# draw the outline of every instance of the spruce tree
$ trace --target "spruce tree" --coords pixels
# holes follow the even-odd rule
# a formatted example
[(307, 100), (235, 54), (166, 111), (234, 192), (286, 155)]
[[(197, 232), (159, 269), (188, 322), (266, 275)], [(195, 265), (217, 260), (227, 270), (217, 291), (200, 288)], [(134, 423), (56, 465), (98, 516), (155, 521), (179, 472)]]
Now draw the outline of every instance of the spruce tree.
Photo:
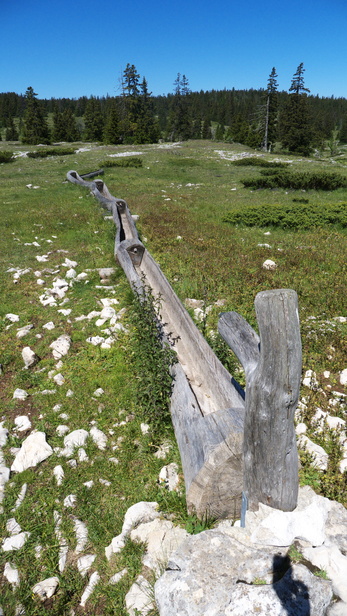
[(103, 136), (103, 139), (106, 144), (117, 144), (121, 141), (119, 121), (119, 115), (116, 103), (117, 102), (113, 101), (109, 109), (106, 119)]
[(32, 87), (28, 87), (25, 95), (26, 103), (26, 108), (23, 121), (22, 136), (22, 142), (28, 144), (35, 145), (41, 143), (48, 144), (50, 141), (49, 129), (39, 102), (36, 97), (37, 96)]
[(71, 109), (68, 108), (61, 112), (57, 109), (56, 109), (53, 115), (53, 126), (52, 137), (54, 141), (63, 141), (70, 142), (77, 141), (80, 137), (79, 131), (78, 131), (75, 118)]
[(190, 138), (192, 134), (192, 118), (190, 100), (189, 96), (190, 94), (188, 79), (185, 75), (181, 76), (178, 72), (174, 85), (174, 95), (172, 98), (171, 108), (168, 123), (168, 132), (170, 141), (181, 140), (186, 140)]
[(85, 139), (93, 141), (102, 141), (103, 136), (104, 120), (102, 115), (100, 101), (96, 98), (92, 96), (88, 101), (86, 107), (84, 118), (85, 128)]
[(275, 142), (277, 137), (277, 125), (278, 103), (278, 95), (277, 90), (278, 84), (276, 80), (277, 76), (275, 67), (273, 67), (269, 77), (266, 91), (265, 114), (264, 128), (263, 151), (271, 151), (271, 148)]
[(305, 155), (309, 155), (311, 150), (313, 136), (312, 125), (308, 105), (307, 94), (309, 91), (304, 84), (304, 72), (303, 63), (301, 63), (293, 77), (287, 102), (281, 115), (280, 139), (283, 147), (290, 152)]
[(19, 135), (16, 127), (14, 123), (14, 120), (15, 119), (11, 118), (7, 121), (7, 125), (5, 135), (5, 140), (8, 141), (16, 141), (19, 139)]

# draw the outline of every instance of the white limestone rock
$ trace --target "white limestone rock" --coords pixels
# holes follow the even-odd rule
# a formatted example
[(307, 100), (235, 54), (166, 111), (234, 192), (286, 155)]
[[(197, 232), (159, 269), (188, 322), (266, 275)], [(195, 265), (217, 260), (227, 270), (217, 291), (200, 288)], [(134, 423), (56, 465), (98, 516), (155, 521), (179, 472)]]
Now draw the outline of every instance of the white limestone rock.
[(4, 576), (8, 582), (9, 583), (14, 587), (15, 587), (19, 586), (20, 582), (20, 578), (18, 569), (7, 562), (5, 565), (4, 570)]
[(142, 543), (146, 544), (146, 553), (142, 561), (143, 565), (153, 570), (158, 575), (163, 571), (171, 555), (189, 535), (186, 530), (174, 525), (171, 521), (157, 518), (150, 522), (141, 524), (130, 532), (130, 536), (131, 540), (138, 543)]
[(319, 386), (319, 384), (315, 372), (311, 370), (307, 370), (305, 373), (302, 383), (303, 383), (303, 385), (313, 390), (317, 390)]
[(100, 430), (94, 426), (93, 426), (90, 431), (90, 435), (93, 441), (97, 447), (101, 450), (105, 450), (107, 446), (107, 436)]
[(124, 569), (118, 572), (112, 576), (111, 577), (109, 580), (109, 584), (111, 584), (113, 585), (118, 583), (128, 572), (128, 571), (125, 567)]
[(82, 577), (85, 577), (92, 565), (96, 557), (96, 555), (90, 554), (86, 554), (88, 555), (81, 556), (77, 561), (77, 567)]
[(46, 579), (38, 583), (32, 588), (32, 592), (39, 597), (42, 602), (54, 595), (58, 587), (59, 583), (59, 578), (55, 576)]
[(81, 553), (84, 549), (88, 541), (88, 530), (86, 524), (77, 518), (73, 517), (74, 528), (76, 537), (76, 543), (75, 554)]
[(16, 425), (15, 430), (19, 432), (24, 431), (26, 431), (30, 429), (32, 425), (30, 420), (28, 416), (24, 415), (20, 415), (22, 416), (18, 416), (14, 419), (15, 427)]
[(345, 386), (346, 384), (347, 386), (347, 368), (341, 371), (339, 376), (340, 384)]
[(5, 316), (5, 318), (9, 320), (10, 322), (14, 323), (19, 321), (20, 319), (19, 315), (17, 315), (13, 313), (7, 313)]
[(331, 578), (334, 594), (338, 596), (342, 601), (347, 602), (347, 557), (341, 553), (337, 546), (334, 545), (330, 546), (323, 545), (318, 547), (311, 547), (303, 548), (302, 552), (305, 558), (313, 564), (326, 572), (329, 579)]
[[(125, 598), (126, 608), (129, 616), (135, 616), (139, 614), (142, 616), (146, 616), (154, 607), (154, 603), (151, 597), (152, 590), (148, 581), (141, 574), (132, 585)], [(177, 616), (180, 612), (176, 612)]]
[(25, 401), (29, 394), (24, 390), (20, 388), (16, 388), (16, 389), (13, 394), (13, 399), (14, 399)]
[(22, 353), (22, 358), (26, 368), (32, 367), (36, 365), (40, 360), (40, 359), (32, 349), (28, 346), (23, 348)]
[(56, 465), (53, 470), (53, 474), (56, 480), (57, 486), (58, 486), (62, 485), (64, 478), (65, 474), (63, 469), (61, 465)]
[(64, 384), (65, 380), (64, 376), (60, 373), (57, 373), (53, 378), (54, 382), (58, 385), (60, 386)]
[(50, 347), (52, 350), (53, 357), (58, 360), (62, 357), (67, 354), (70, 348), (71, 344), (71, 337), (66, 334), (64, 334), (60, 336), (55, 341), (50, 344)]
[(6, 529), (8, 533), (12, 536), (20, 533), (22, 530), (20, 526), (16, 521), (15, 518), (11, 518), (7, 521), (6, 525)]
[(268, 259), (264, 261), (263, 266), (262, 264), (263, 269), (270, 270), (274, 270), (277, 268), (277, 264), (272, 260), (270, 259)]
[(33, 324), (29, 324), (25, 326), (17, 329), (16, 337), (19, 339), (20, 339), (27, 335), (34, 327), (34, 325)]
[(320, 470), (327, 470), (329, 457), (328, 455), (322, 447), (312, 442), (306, 435), (302, 434), (298, 440), (298, 446), (306, 451), (311, 454), (313, 460), (313, 464)]
[(112, 539), (111, 543), (105, 549), (105, 553), (108, 560), (110, 559), (113, 553), (117, 553), (121, 551), (125, 544), (125, 540), (129, 535), (132, 529), (139, 525), (140, 523), (149, 522), (159, 517), (158, 507), (159, 507), (158, 503), (142, 501), (131, 506), (127, 511), (125, 515), (121, 533)]
[(89, 435), (87, 431), (83, 429), (77, 429), (66, 435), (64, 439), (64, 443), (65, 451), (70, 453), (67, 455), (72, 455), (75, 448), (82, 447), (84, 446)]
[(5, 538), (2, 543), (2, 549), (4, 552), (9, 551), (18, 550), (22, 548), (30, 535), (30, 532), (25, 531), (18, 534), (13, 535), (8, 538)]
[(18, 496), (15, 502), (15, 504), (12, 510), (11, 511), (13, 512), (17, 510), (22, 503), (25, 497), (27, 489), (27, 483), (24, 483), (22, 486)]
[(17, 454), (11, 467), (11, 471), (16, 472), (21, 472), (31, 467), (35, 467), (41, 462), (47, 459), (53, 453), (53, 449), (51, 447), (46, 441), (46, 435), (42, 432), (32, 432), (23, 442), (19, 452)]
[(83, 593), (81, 598), (80, 605), (81, 607), (85, 607), (85, 605), (87, 601), (92, 593), (95, 587), (100, 579), (100, 576), (96, 570), (91, 576), (88, 584)]
[(171, 463), (164, 466), (161, 470), (159, 474), (159, 484), (163, 484), (168, 490), (168, 491), (172, 491), (176, 490), (178, 486), (180, 481), (178, 473), (178, 465), (175, 463)]

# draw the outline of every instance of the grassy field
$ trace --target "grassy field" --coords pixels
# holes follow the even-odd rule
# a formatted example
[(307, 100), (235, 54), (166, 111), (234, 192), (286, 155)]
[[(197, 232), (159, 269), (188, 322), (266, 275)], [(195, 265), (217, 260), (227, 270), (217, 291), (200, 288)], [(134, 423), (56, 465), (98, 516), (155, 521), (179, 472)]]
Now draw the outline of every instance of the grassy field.
[[(6, 525), (11, 517), (30, 535), (21, 550), (0, 553), (2, 572), (7, 562), (19, 571), (19, 584), (13, 586), (3, 576), (0, 604), (6, 616), (13, 616), (22, 605), (27, 615), (56, 614), (126, 614), (123, 598), (140, 571), (143, 547), (129, 542), (121, 553), (106, 561), (104, 549), (121, 530), (125, 511), (137, 501), (158, 501), (162, 510), (190, 529), (195, 525), (184, 513), (184, 496), (168, 493), (157, 481), (162, 465), (180, 460), (170, 426), (164, 427), (159, 440), (140, 426), (147, 418), (136, 393), (141, 375), (135, 372), (136, 346), (131, 294), (122, 270), (113, 262), (114, 228), (89, 192), (65, 181), (66, 172), (72, 168), (80, 174), (98, 169), (109, 155), (132, 153), (143, 160), (142, 167), (107, 167), (103, 178), (112, 194), (126, 200), (132, 213), (141, 216), (137, 225), (144, 243), (159, 263), (181, 300), (192, 298), (203, 300), (206, 307), (224, 299), (223, 311), (236, 310), (256, 328), (253, 300), (258, 291), (275, 288), (294, 288), (298, 293), (303, 346), (303, 372), (314, 370), (319, 385), (313, 389), (303, 386), (301, 420), (308, 425), (307, 435), (330, 454), (326, 472), (315, 470), (307, 453), (302, 452), (301, 482), (312, 484), (317, 491), (346, 504), (347, 473), (339, 473), (342, 445), (339, 433), (326, 425), (319, 431), (316, 419), (317, 408), (346, 421), (346, 405), (333, 392), (346, 393), (340, 382), (340, 372), (347, 367), (346, 322), (335, 317), (347, 317), (346, 274), (347, 230), (332, 226), (302, 230), (234, 226), (222, 220), (231, 212), (252, 206), (291, 205), (294, 199), (307, 199), (311, 207), (347, 204), (346, 188), (329, 191), (277, 189), (252, 190), (243, 186), (242, 179), (260, 176), (258, 167), (236, 167), (231, 162), (246, 155), (260, 155), (240, 145), (199, 141), (171, 145), (125, 146), (74, 145), (83, 150), (70, 155), (41, 158), (18, 157), (12, 162), (0, 165), (1, 243), (0, 266), (1, 304), (0, 308), (1, 420), (10, 433), (2, 449), (5, 464), (10, 467), (17, 449), (30, 430), (19, 431), (16, 417), (28, 416), (34, 429), (45, 433), (54, 453), (37, 467), (11, 474), (5, 489), (1, 527), (2, 537), (10, 535)], [(264, 159), (287, 161), (292, 171), (336, 172), (347, 179), (347, 151), (334, 158), (304, 159), (265, 154)], [(103, 448), (89, 435), (82, 452), (69, 459), (58, 455), (66, 433), (79, 429), (90, 431), (94, 425), (106, 436)], [(236, 378), (243, 380), (242, 370), (215, 337), (219, 308), (214, 306), (199, 326), (229, 367), (236, 369)], [(55, 280), (64, 278), (71, 267), (65, 259), (78, 263), (74, 267), (78, 276), (52, 306), (44, 303)], [(60, 586), (53, 598), (43, 603), (31, 592), (37, 582), (57, 574)], [(115, 300), (117, 332), (101, 332), (111, 324), (97, 325), (104, 299)], [(71, 338), (70, 350), (58, 364), (49, 345), (64, 333)], [(69, 554), (63, 572), (58, 569), (60, 543), (56, 520), (59, 515)], [(91, 571), (99, 572), (100, 581), (84, 608), (79, 605)], [(88, 539), (81, 553), (76, 553), (76, 519), (88, 525)], [(30, 346), (41, 359), (33, 368), (24, 369), (21, 353), (24, 346)], [(82, 577), (76, 565), (81, 554), (96, 555), (87, 577)], [(86, 339), (100, 335), (117, 339), (107, 348), (92, 344)], [(115, 267), (110, 283), (101, 285), (98, 268)], [(40, 149), (1, 142), (0, 149), (21, 152)], [(163, 461), (154, 455), (165, 439), (172, 446)], [(126, 567), (128, 572), (116, 585), (108, 583), (112, 575)], [(65, 477), (59, 486), (52, 471), (61, 464)], [(24, 401), (12, 399), (17, 387), (29, 394)], [(273, 271), (262, 268), (264, 260), (271, 259), (278, 265)], [(19, 327), (34, 325), (23, 338), (17, 337)], [(13, 511), (17, 499), (26, 484), (25, 500)], [(7, 314), (17, 314), (19, 321), (11, 321)], [(52, 321), (52, 330), (43, 326)]]

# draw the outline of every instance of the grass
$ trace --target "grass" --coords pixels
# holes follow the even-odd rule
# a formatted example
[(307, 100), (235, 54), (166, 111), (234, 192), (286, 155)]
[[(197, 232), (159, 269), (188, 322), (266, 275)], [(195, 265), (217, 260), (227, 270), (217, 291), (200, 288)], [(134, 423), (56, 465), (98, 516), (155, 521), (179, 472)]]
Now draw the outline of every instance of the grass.
[[(20, 551), (0, 554), (2, 568), (7, 561), (20, 569), (21, 585), (14, 589), (3, 579), (0, 604), (12, 616), (20, 603), (30, 615), (76, 613), (125, 615), (124, 596), (141, 570), (142, 547), (128, 541), (123, 551), (106, 562), (103, 549), (121, 529), (127, 507), (141, 500), (156, 500), (165, 515), (174, 515), (177, 522), (195, 533), (211, 524), (186, 516), (184, 497), (166, 492), (156, 483), (161, 466), (169, 462), (181, 463), (171, 428), (164, 430), (172, 449), (164, 462), (152, 455), (161, 443), (153, 432), (142, 434), (141, 427), (145, 410), (138, 399), (138, 377), (132, 355), (136, 349), (130, 312), (131, 299), (128, 284), (113, 257), (114, 227), (85, 189), (65, 182), (66, 171), (74, 168), (80, 175), (97, 169), (110, 153), (131, 151), (131, 147), (74, 144), (73, 148), (88, 147), (88, 151), (56, 157), (36, 158), (17, 157), (10, 165), (0, 164), (0, 202), (2, 222), (2, 250), (0, 256), (0, 310), (1, 416), (11, 434), (2, 452), (8, 465), (14, 460), (11, 448), (18, 447), (26, 434), (14, 432), (16, 416), (29, 415), (33, 428), (44, 431), (51, 447), (63, 447), (63, 437), (56, 432), (59, 425), (67, 425), (70, 431), (95, 425), (107, 435), (106, 450), (100, 450), (89, 436), (84, 448), (89, 459), (71, 467), (68, 460), (55, 453), (36, 468), (12, 475), (6, 487), (0, 531), (7, 537), (6, 522), (11, 516), (31, 535)], [(232, 158), (249, 149), (233, 144), (222, 144), (223, 152), (217, 152), (214, 142), (184, 142), (178, 147), (140, 146), (142, 167), (107, 167), (103, 178), (113, 195), (126, 199), (133, 214), (140, 214), (138, 226), (142, 239), (164, 271), (181, 300), (192, 296), (212, 308), (199, 326), (229, 368), (239, 372), (238, 364), (215, 334), (219, 311), (236, 310), (256, 328), (253, 300), (259, 290), (291, 287), (298, 292), (303, 346), (303, 370), (315, 370), (322, 393), (303, 388), (302, 393), (308, 400), (304, 418), (310, 429), (310, 437), (326, 447), (330, 461), (327, 473), (315, 470), (309, 457), (302, 452), (301, 481), (346, 504), (346, 476), (339, 473), (336, 437), (327, 431), (319, 434), (311, 422), (317, 406), (347, 420), (344, 406), (331, 407), (332, 391), (344, 389), (339, 385), (339, 372), (346, 367), (346, 324), (333, 319), (346, 314), (346, 229), (282, 229), (261, 227), (233, 226), (222, 221), (229, 212), (275, 204), (289, 207), (304, 196), (313, 207), (347, 203), (346, 188), (329, 192), (276, 189), (253, 191), (242, 185), (246, 174), (254, 176), (254, 170), (232, 164)], [(95, 318), (74, 320), (100, 308), (101, 298), (117, 298), (116, 311), (126, 310), (121, 321), (128, 331), (121, 331), (110, 350), (86, 343), (87, 338), (101, 333)], [(78, 606), (89, 576), (82, 578), (76, 567), (74, 517), (88, 524), (88, 541), (84, 552), (97, 555), (91, 571), (97, 570), (101, 578), (85, 609)], [(77, 273), (86, 272), (88, 281), (75, 282), (68, 290), (66, 304), (46, 308), (38, 301), (45, 287), (51, 289), (54, 276), (64, 277), (68, 268), (62, 266), (66, 257), (77, 262)], [(57, 594), (44, 605), (31, 595), (34, 583), (55, 574), (61, 579)], [(69, 546), (68, 566), (62, 574), (58, 570), (58, 542), (54, 531), (54, 511), (62, 517), (62, 532)], [(295, 160), (288, 164), (293, 171), (328, 172), (336, 168), (329, 160)], [(58, 370), (49, 345), (63, 332), (71, 336), (71, 347)], [(22, 347), (29, 346), (42, 358), (33, 369), (23, 370)], [(97, 268), (115, 267), (111, 282), (114, 292), (101, 287)], [(109, 577), (126, 566), (128, 573), (116, 586), (108, 585)], [(56, 486), (52, 468), (61, 464), (66, 475), (61, 486)], [(26, 390), (30, 396), (22, 402), (11, 399), (17, 386)], [(11, 511), (25, 482), (28, 488), (23, 502), (15, 512)], [(30, 323), (35, 325), (23, 339), (16, 338), (17, 328)], [(261, 263), (270, 257), (279, 265), (275, 271), (264, 270)], [(63, 501), (70, 494), (77, 496), (74, 508), (65, 507)], [(60, 371), (66, 380), (62, 386), (56, 385), (51, 377)], [(10, 144), (14, 154), (36, 148)], [(4, 315), (18, 313), (21, 321), (12, 324)], [(25, 271), (14, 284), (11, 269)], [(42, 555), (37, 561), (34, 549), (42, 545)], [(93, 394), (100, 386), (105, 392), (99, 399)], [(56, 328), (49, 330), (42, 326), (52, 320)], [(36, 256), (48, 255), (47, 262), (38, 262)], [(0, 151), (9, 150), (9, 145), (2, 141)], [(346, 176), (346, 167), (339, 164), (339, 172)], [(69, 316), (57, 311), (71, 308)], [(41, 286), (37, 284), (38, 276), (46, 282)], [(94, 480), (92, 489), (83, 485)], [(289, 157), (275, 156), (286, 163)], [(330, 372), (329, 378), (322, 377), (325, 370)], [(271, 163), (273, 155), (263, 156)], [(222, 308), (214, 302), (224, 300)], [(56, 393), (43, 395), (45, 389)]]

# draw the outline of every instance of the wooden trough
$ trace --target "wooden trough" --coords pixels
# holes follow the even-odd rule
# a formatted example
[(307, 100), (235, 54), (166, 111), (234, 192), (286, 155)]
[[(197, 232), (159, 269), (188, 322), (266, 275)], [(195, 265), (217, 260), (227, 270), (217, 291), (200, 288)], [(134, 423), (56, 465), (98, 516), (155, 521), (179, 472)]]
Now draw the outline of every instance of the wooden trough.
[(298, 481), (298, 459), (294, 426), (294, 412), (298, 401), (301, 372), (301, 344), (296, 292), (287, 289), (261, 292), (256, 297), (255, 304), (260, 334), (260, 338), (241, 316), (233, 312), (221, 314), (218, 327), (221, 335), (238, 357), (245, 370), (247, 382), (246, 394), (217, 358), (173, 290), (160, 268), (140, 240), (133, 218), (125, 201), (112, 196), (102, 180), (87, 181), (75, 171), (68, 171), (68, 181), (87, 187), (105, 208), (111, 212), (116, 226), (115, 257), (123, 269), (134, 292), (141, 295), (149, 285), (155, 297), (160, 297), (162, 329), (174, 339), (178, 362), (172, 367), (173, 385), (171, 400), (171, 415), (180, 452), (186, 487), (187, 509), (200, 517), (209, 516), (219, 518), (240, 516), (242, 492), (248, 501), (249, 508), (257, 509), (259, 501), (287, 512), (293, 510), (297, 503)]

